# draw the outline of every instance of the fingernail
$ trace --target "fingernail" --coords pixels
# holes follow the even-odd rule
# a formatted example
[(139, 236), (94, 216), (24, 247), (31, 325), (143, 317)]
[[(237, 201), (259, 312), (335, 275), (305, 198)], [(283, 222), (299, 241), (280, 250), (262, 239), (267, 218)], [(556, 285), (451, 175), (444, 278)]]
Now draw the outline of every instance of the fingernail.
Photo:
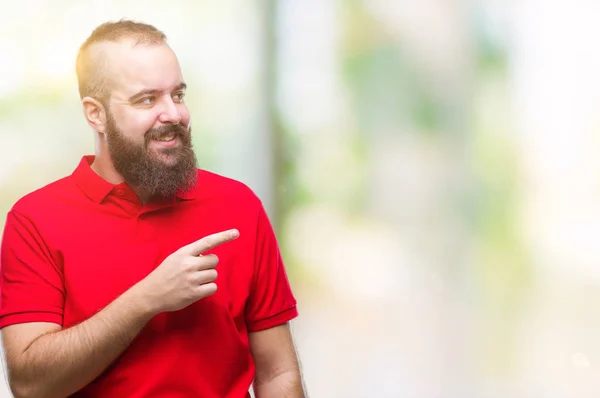
[(237, 238), (239, 235), (239, 231), (235, 230), (232, 230), (230, 233), (230, 237), (233, 238)]

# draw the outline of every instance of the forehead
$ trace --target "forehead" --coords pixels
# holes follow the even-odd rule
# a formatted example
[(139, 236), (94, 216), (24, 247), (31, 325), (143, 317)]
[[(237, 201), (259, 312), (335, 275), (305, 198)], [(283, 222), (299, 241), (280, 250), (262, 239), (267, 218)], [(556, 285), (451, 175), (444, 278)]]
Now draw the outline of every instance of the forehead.
[(106, 71), (112, 84), (112, 95), (117, 97), (129, 96), (143, 90), (154, 89), (167, 91), (179, 85), (183, 80), (179, 63), (172, 49), (166, 44), (136, 44), (128, 39), (114, 43), (105, 43), (103, 50), (106, 60)]

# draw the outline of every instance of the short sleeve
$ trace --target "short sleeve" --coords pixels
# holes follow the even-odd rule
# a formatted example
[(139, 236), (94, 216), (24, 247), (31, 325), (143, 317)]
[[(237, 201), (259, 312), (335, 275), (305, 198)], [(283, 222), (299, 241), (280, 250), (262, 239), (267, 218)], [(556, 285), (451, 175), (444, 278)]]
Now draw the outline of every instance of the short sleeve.
[(62, 325), (63, 319), (64, 297), (64, 287), (62, 273), (55, 263), (47, 247), (35, 226), (28, 218), (12, 210), (7, 217), (0, 250), (0, 328), (13, 324), (32, 322), (50, 322)]
[(254, 272), (253, 283), (246, 308), (246, 321), (248, 329), (251, 332), (267, 329), (284, 323), (294, 318), (298, 315), (295, 298), (292, 292), (275, 235), (271, 224), (262, 206), (261, 206), (258, 217), (256, 235), (254, 261)]

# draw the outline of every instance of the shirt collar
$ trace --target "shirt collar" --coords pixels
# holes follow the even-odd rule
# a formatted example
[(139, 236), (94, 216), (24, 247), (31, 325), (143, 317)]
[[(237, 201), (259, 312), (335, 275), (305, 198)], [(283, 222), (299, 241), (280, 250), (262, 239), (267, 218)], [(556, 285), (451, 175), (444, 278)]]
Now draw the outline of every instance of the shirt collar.
[(76, 183), (83, 192), (93, 201), (100, 204), (112, 190), (116, 185), (105, 180), (90, 168), (95, 158), (95, 155), (87, 155), (83, 156), (79, 164), (72, 174)]
[[(97, 203), (100, 203), (109, 195), (116, 185), (105, 180), (96, 173), (91, 167), (95, 157), (94, 155), (83, 156), (79, 164), (72, 174), (76, 183), (83, 192), (93, 201)], [(183, 200), (193, 200), (196, 196), (196, 191), (193, 187), (191, 190), (185, 191), (180, 191), (174, 196), (178, 199)]]

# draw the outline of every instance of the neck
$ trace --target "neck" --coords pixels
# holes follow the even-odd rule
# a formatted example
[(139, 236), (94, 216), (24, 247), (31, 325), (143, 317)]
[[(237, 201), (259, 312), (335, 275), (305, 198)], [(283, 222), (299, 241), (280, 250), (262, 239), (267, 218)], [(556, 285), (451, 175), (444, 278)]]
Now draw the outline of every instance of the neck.
[[(112, 184), (118, 184), (126, 182), (122, 175), (116, 171), (112, 162), (112, 161), (108, 155), (100, 153), (100, 151), (96, 151), (95, 159), (90, 166), (93, 171), (106, 181)], [(130, 187), (138, 197), (142, 203), (148, 202), (150, 198), (149, 194), (144, 190), (136, 186), (129, 184)]]
[(122, 175), (116, 171), (114, 167), (112, 162), (108, 156), (104, 156), (97, 151), (93, 162), (90, 166), (93, 171), (101, 177), (108, 182), (112, 184), (119, 184), (125, 181)]

